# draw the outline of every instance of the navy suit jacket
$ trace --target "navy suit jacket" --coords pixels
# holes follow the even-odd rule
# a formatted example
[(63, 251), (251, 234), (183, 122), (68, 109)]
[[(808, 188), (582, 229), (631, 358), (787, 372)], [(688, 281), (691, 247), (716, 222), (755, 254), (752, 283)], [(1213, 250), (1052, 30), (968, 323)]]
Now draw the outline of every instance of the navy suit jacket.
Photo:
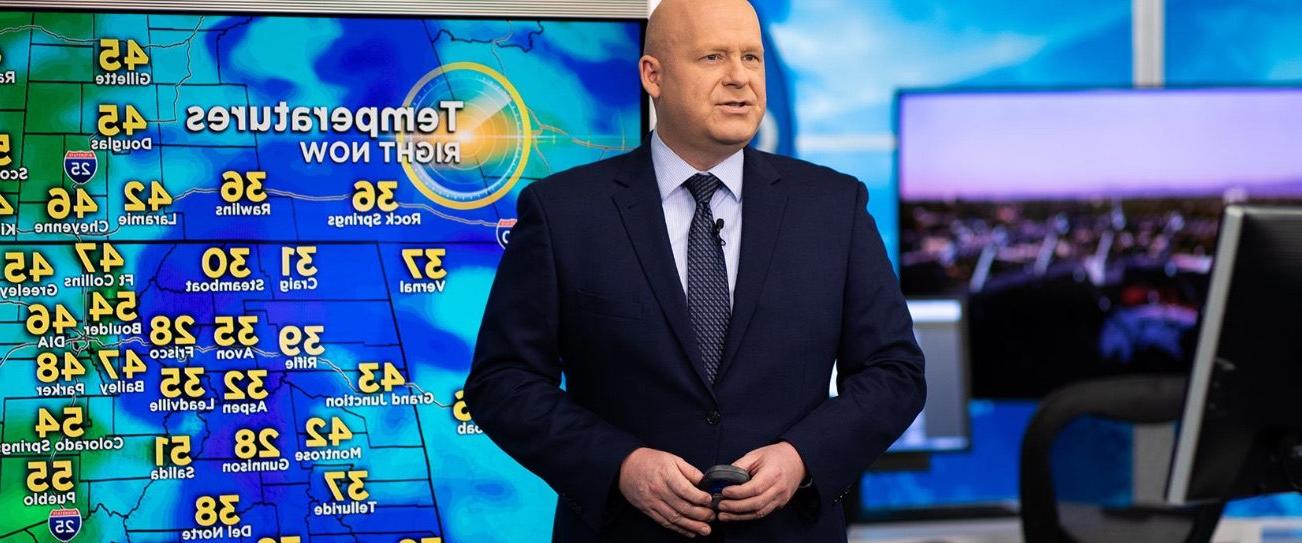
[[(861, 474), (910, 424), (924, 404), (923, 357), (913, 337), (911, 320), (874, 222), (866, 210), (866, 189), (856, 179), (810, 163), (747, 149), (744, 158), (741, 246), (732, 317), (717, 380), (709, 386), (689, 321), (686, 298), (674, 263), (648, 144), (633, 152), (553, 175), (520, 191), (518, 220), (496, 275), (477, 342), (464, 396), (473, 418), (494, 442), (559, 493), (553, 536), (556, 541), (674, 541), (683, 539), (632, 508), (617, 489), (621, 463), (634, 449), (644, 446), (676, 454), (701, 470), (734, 461), (755, 448), (786, 440), (797, 449), (814, 483), (783, 508), (758, 521), (714, 524), (717, 536), (728, 541), (846, 541), (841, 501)], [(834, 362), (838, 371), (838, 396), (829, 399), (828, 387)]]

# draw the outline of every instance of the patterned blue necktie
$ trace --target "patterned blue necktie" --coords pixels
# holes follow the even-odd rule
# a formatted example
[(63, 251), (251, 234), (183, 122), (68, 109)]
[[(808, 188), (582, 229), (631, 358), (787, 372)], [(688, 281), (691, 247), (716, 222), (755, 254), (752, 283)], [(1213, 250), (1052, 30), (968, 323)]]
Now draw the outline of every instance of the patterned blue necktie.
[(695, 211), (689, 232), (687, 259), (687, 295), (691, 326), (700, 350), (707, 379), (713, 384), (717, 375), (730, 319), (731, 307), (727, 273), (723, 251), (716, 231), (714, 218), (709, 203), (716, 190), (721, 186), (721, 181), (711, 173), (694, 175), (684, 183), (696, 202)]

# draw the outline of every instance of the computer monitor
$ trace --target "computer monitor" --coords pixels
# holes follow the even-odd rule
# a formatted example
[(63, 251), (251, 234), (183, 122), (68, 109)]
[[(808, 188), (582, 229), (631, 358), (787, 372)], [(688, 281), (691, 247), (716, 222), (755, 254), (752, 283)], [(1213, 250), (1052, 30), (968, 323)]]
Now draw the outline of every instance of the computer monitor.
[[(909, 299), (907, 303), (914, 325), (915, 337), (926, 358), (925, 375), (929, 396), (923, 410), (895, 443), (888, 448), (887, 453), (916, 453), (960, 451), (969, 448), (970, 436), (967, 402), (969, 398), (966, 306), (961, 298), (928, 298)], [(829, 386), (829, 396), (837, 396), (835, 368)]]
[(1225, 204), (1302, 204), (1302, 88), (1187, 88), (1183, 89), (1087, 89), (1016, 91), (913, 91), (900, 93), (897, 110), (901, 285), (907, 296), (966, 296), (971, 319), (972, 395), (982, 398), (1034, 399), (1062, 385), (1085, 379), (1132, 373), (1189, 371), (1196, 340), (1196, 323), (1205, 297), (1220, 216)]
[(1224, 215), (1206, 307), (1203, 312), (1196, 353), (1167, 489), (1168, 500), (1175, 504), (1215, 501), (1299, 489), (1302, 480), (1302, 326), (1296, 312), (1302, 307), (1302, 207), (1279, 208), (1230, 206)]
[(891, 453), (955, 451), (966, 449), (970, 442), (968, 411), (966, 306), (959, 298), (922, 298), (908, 300), (908, 307), (914, 322), (915, 337), (926, 358), (925, 376), (928, 389), (928, 399), (922, 412), (898, 440), (887, 451)]

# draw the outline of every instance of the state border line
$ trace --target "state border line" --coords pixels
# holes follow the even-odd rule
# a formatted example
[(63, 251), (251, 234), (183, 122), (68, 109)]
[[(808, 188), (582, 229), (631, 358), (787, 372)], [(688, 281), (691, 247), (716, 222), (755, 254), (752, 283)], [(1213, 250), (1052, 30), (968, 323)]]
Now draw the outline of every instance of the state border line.
[[(29, 159), (26, 154), (28, 121), (30, 116), (29, 109), (31, 104), (30, 97), (32, 85), (26, 84), (24, 91), (23, 116), (22, 126), (23, 142), (21, 153), (23, 164)], [(32, 54), (35, 31), (28, 29), (29, 38), (27, 50), (27, 62), (25, 75), (30, 76), (32, 65)], [(17, 229), (21, 223), (22, 205), (15, 205), (14, 212), (15, 240), (18, 236)], [(40, 525), (39, 523), (20, 530), (0, 535), (1, 539)], [(21, 200), (23, 184), (17, 183), (17, 200)], [(31, 12), (29, 25), (35, 26), (36, 20), (36, 12)], [(0, 480), (5, 480), (5, 475), (3, 467), (4, 463), (0, 461)]]
[[(393, 297), (381, 247), (381, 242), (373, 242), (376, 253), (376, 259), (380, 269), (380, 274), (384, 281), (385, 291), (394, 328), (395, 337), (400, 345), (399, 350), (402, 357), (404, 366), (407, 370), (409, 377), (413, 374), (407, 358), (406, 349), (402, 339), (399, 323), (393, 301)], [(439, 533), (443, 536), (447, 537), (445, 524), (442, 520), (441, 510), (438, 506), (438, 497), (434, 487), (432, 466), (429, 460), (430, 450), (425, 438), (421, 421), (419, 408), (413, 404), (412, 408), (415, 415), (417, 429), (422, 449), (426, 450), (422, 457), (426, 466), (426, 478), (429, 488), (430, 495), (435, 507), (435, 516)]]

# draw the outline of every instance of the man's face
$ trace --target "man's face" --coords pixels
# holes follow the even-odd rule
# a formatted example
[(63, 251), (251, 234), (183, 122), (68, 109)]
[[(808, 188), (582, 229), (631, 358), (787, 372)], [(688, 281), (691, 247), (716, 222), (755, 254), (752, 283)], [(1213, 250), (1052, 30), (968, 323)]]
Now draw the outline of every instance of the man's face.
[(706, 1), (687, 8), (681, 20), (674, 23), (681, 32), (674, 36), (659, 58), (661, 71), (657, 83), (647, 87), (656, 102), (658, 121), (665, 129), (672, 130), (681, 143), (698, 148), (739, 147), (749, 142), (756, 132), (765, 112), (766, 102), (762, 41), (757, 19), (746, 2)]

